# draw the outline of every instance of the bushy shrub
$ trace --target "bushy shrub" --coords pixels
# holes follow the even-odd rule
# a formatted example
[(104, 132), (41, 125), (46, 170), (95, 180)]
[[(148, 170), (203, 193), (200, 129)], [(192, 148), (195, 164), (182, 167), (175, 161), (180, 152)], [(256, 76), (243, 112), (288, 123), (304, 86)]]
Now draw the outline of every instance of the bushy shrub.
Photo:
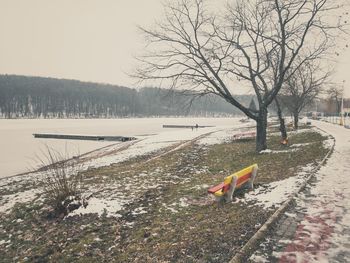
[(82, 166), (78, 158), (73, 158), (69, 159), (67, 154), (63, 154), (47, 147), (47, 149), (44, 155), (44, 159), (41, 160), (42, 167), (41, 169), (43, 174), (39, 180), (43, 187), (43, 191), (47, 202), (49, 203), (58, 215), (62, 213), (66, 214), (82, 205), (84, 201), (81, 201), (82, 187), (82, 175), (81, 170)]

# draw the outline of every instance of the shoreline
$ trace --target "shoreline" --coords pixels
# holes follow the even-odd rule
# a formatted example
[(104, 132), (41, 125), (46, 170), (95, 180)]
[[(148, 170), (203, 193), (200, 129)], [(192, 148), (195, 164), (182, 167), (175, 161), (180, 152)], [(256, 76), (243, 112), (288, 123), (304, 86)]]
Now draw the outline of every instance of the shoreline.
[[(305, 165), (321, 154), (319, 149), (328, 143), (323, 143), (324, 137), (313, 129), (302, 130), (291, 133), (292, 148), (280, 148), (278, 135), (270, 135), (269, 139), (270, 151), (260, 154), (254, 154), (254, 140), (232, 141), (233, 136), (236, 131), (230, 130), (216, 131), (197, 141), (183, 142), (184, 147), (179, 149), (174, 145), (155, 152), (120, 160), (117, 164), (87, 170), (84, 176), (87, 184), (84, 194), (90, 196), (88, 207), (75, 210), (68, 216), (53, 225), (48, 225), (44, 215), (49, 212), (43, 198), (38, 195), (34, 202), (16, 205), (14, 211), (0, 214), (5, 226), (12, 225), (12, 229), (26, 228), (20, 231), (30, 231), (30, 227), (8, 221), (14, 213), (21, 214), (22, 208), (28, 216), (18, 218), (32, 222), (31, 216), (42, 216), (38, 220), (48, 228), (54, 236), (43, 237), (40, 233), (35, 234), (40, 238), (56, 238), (56, 231), (67, 233), (62, 238), (69, 239), (74, 238), (85, 244), (89, 231), (67, 231), (72, 226), (77, 229), (87, 225), (91, 228), (91, 223), (100, 225), (96, 238), (103, 240), (101, 246), (91, 241), (99, 250), (103, 250), (105, 259), (121, 260), (125, 256), (133, 258), (139, 256), (151, 255), (155, 259), (169, 260), (174, 258), (179, 250), (186, 249), (188, 256), (197, 254), (196, 246), (200, 244), (209, 257), (217, 257), (228, 262), (237, 251), (236, 248), (243, 246), (256, 231), (263, 223), (305, 179), (314, 166)], [(206, 192), (209, 186), (216, 184), (226, 175), (251, 162), (251, 157), (259, 163), (259, 169), (256, 186), (253, 192), (238, 191), (234, 202), (221, 206), (216, 204)], [(222, 243), (214, 241), (220, 239), (220, 231), (237, 232), (237, 238), (230, 236), (227, 241), (231, 248), (227, 253), (221, 254), (216, 252), (226, 250)], [(108, 232), (116, 225), (120, 232), (120, 240), (114, 246), (110, 236), (116, 235)], [(240, 236), (244, 229), (239, 229), (235, 222), (243, 221), (251, 224), (246, 226), (246, 235)], [(34, 246), (45, 250), (52, 246), (40, 242)], [(133, 250), (134, 246), (143, 246), (145, 250), (140, 254)], [(131, 149), (137, 150), (136, 144), (124, 150), (126, 154)], [(231, 223), (223, 225), (215, 223), (223, 220)], [(271, 170), (271, 160), (276, 166), (276, 171)], [(175, 242), (179, 237), (184, 247)], [(196, 219), (197, 224), (191, 224), (191, 218)], [(281, 177), (280, 168), (287, 172)], [(213, 237), (210, 239), (202, 239), (209, 234)], [(84, 255), (85, 249), (76, 247)], [(66, 255), (72, 259), (75, 253)], [(277, 132), (274, 127), (269, 134)], [(68, 242), (66, 246), (70, 247), (74, 243)], [(252, 210), (259, 218), (251, 215)], [(158, 227), (165, 228), (159, 233)], [(125, 253), (118, 252), (122, 247)], [(149, 146), (144, 140), (142, 145)], [(119, 153), (113, 152), (114, 158)], [(29, 186), (25, 191), (32, 191)], [(174, 234), (181, 233), (181, 238)], [(10, 243), (16, 246), (15, 240)], [(167, 246), (173, 243), (178, 245)], [(157, 243), (160, 247), (154, 248)], [(0, 232), (0, 242), (2, 237)]]
[(0, 136), (2, 139), (2, 147), (0, 151), (0, 158), (2, 162), (0, 165), (0, 177), (7, 177), (26, 173), (33, 168), (37, 166), (36, 156), (43, 157), (41, 152), (46, 150), (46, 145), (62, 153), (71, 155), (69, 157), (75, 156), (96, 150), (112, 144), (111, 142), (105, 141), (84, 141), (70, 140), (38, 139), (33, 138), (32, 134), (37, 133), (79, 134), (86, 135), (92, 134), (96, 135), (113, 136), (117, 135), (139, 137), (143, 138), (148, 137), (152, 134), (158, 134), (164, 132), (162, 125), (167, 123), (192, 124), (197, 123), (201, 125), (207, 124), (218, 125), (235, 125), (238, 119), (230, 118), (222, 118), (218, 119), (212, 118), (193, 119), (187, 118), (155, 118), (153, 119), (142, 118), (138, 119), (109, 119), (87, 120), (76, 120), (72, 119), (52, 120), (39, 119), (11, 121), (5, 120), (0, 120)]

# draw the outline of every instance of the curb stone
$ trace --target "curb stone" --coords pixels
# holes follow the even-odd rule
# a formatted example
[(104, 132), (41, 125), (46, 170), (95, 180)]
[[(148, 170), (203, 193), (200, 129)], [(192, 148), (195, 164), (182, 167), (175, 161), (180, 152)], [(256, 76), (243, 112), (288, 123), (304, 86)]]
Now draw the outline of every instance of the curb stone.
[(276, 222), (285, 211), (294, 198), (304, 189), (309, 182), (315, 175), (316, 173), (326, 161), (334, 150), (335, 142), (335, 138), (327, 132), (317, 127), (320, 130), (328, 134), (331, 139), (333, 139), (333, 144), (323, 159), (310, 173), (310, 174), (298, 189), (298, 190), (293, 193), (273, 214), (264, 224), (248, 241), (234, 256), (228, 263), (241, 263), (246, 262), (246, 260), (255, 249), (259, 245), (261, 241), (266, 235), (271, 226)]

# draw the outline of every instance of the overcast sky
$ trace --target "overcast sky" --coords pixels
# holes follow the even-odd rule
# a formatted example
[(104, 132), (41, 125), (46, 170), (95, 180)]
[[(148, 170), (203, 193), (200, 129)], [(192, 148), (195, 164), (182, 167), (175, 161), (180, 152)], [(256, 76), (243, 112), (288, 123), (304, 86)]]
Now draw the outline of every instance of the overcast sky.
[[(138, 33), (136, 25), (151, 26), (155, 19), (159, 17), (162, 12), (161, 0), (0, 0), (0, 74), (11, 74), (54, 77), (115, 84), (132, 87), (135, 81), (129, 78), (125, 72), (130, 72), (137, 63), (132, 57), (142, 52), (142, 38)], [(335, 78), (340, 84), (345, 79), (346, 96), (350, 97), (350, 48), (345, 53), (341, 54)]]

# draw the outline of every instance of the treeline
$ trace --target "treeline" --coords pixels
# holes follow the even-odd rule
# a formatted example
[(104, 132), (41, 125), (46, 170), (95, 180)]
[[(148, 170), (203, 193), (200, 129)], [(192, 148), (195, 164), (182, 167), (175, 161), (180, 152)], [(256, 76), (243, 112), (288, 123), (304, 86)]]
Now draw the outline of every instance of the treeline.
[[(19, 76), (15, 75), (0, 75), (0, 118), (109, 118), (132, 117), (167, 116), (192, 115), (201, 116), (234, 115), (239, 115), (240, 112), (222, 99), (214, 96), (205, 96), (195, 100), (189, 108), (191, 98), (181, 93), (170, 93), (166, 90), (155, 88), (145, 88), (138, 90), (113, 85), (49, 78)], [(242, 102), (248, 105), (250, 103), (252, 96), (238, 96)]]

